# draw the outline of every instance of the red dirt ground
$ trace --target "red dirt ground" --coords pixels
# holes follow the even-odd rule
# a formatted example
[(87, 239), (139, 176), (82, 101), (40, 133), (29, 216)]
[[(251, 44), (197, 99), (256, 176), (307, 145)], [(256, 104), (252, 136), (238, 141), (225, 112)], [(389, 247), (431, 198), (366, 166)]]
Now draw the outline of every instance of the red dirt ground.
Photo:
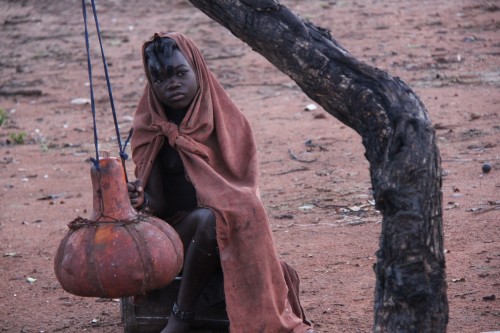
[[(320, 332), (368, 332), (372, 330), (375, 276), (373, 270), (382, 217), (371, 205), (368, 165), (359, 136), (321, 109), (304, 111), (311, 102), (293, 82), (256, 53), (186, 1), (110, 1), (99, 1), (98, 10), (122, 134), (126, 135), (144, 84), (140, 52), (141, 43), (156, 31), (183, 31), (201, 47), (213, 71), (252, 123), (261, 155), (261, 190), (280, 256), (296, 268), (301, 276), (302, 302), (309, 317)], [(325, 28), (356, 57), (404, 79), (422, 98), (435, 124), (445, 173), (443, 187), (444, 225), (450, 317), (448, 332), (478, 332), (500, 330), (500, 240), (500, 116), (500, 21), (498, 0), (365, 0), (309, 1), (287, 0), (281, 2), (304, 17)], [(0, 106), (6, 118), (0, 129), (0, 251), (0, 332), (122, 332), (118, 301), (76, 297), (63, 291), (54, 276), (53, 263), (56, 247), (67, 231), (66, 224), (77, 216), (88, 217), (92, 204), (88, 157), (94, 155), (90, 105), (71, 104), (74, 98), (89, 98), (81, 9), (78, 1), (60, 0), (0, 1)], [(118, 150), (94, 32), (91, 28), (101, 148)], [(487, 162), (493, 167), (489, 173), (482, 173), (482, 165)], [(316, 147), (306, 147), (305, 141), (312, 140)], [(16, 138), (24, 138), (24, 144), (14, 142)], [(128, 162), (129, 174), (133, 169), (132, 162)]]

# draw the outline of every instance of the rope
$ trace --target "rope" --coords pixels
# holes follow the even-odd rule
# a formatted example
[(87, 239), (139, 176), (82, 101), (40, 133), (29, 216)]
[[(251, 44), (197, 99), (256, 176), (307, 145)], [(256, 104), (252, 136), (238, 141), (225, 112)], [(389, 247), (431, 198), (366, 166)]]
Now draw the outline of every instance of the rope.
[(90, 91), (91, 102), (91, 106), (93, 118), (94, 140), (95, 149), (96, 153), (96, 159), (90, 158), (91, 162), (93, 163), (97, 170), (100, 170), (99, 159), (98, 140), (96, 122), (95, 109), (95, 105), (93, 89), (92, 76), (92, 68), (90, 55), (89, 44), (89, 38), (87, 24), (87, 18), (85, 0), (82, 0), (82, 7), (83, 15), (85, 30), (85, 41), (87, 56), (88, 71)]
[[(119, 148), (119, 153), (125, 173), (126, 182), (128, 182), (127, 171), (126, 173), (125, 161), (129, 158), (125, 151), (127, 145), (133, 131), (131, 130), (124, 145), (122, 145), (118, 122), (114, 102), (110, 80), (109, 78), (108, 67), (105, 55), (98, 21), (97, 13), (94, 0), (91, 0), (91, 4), (96, 27), (103, 64), (111, 108), (114, 121), (115, 130)], [(89, 47), (89, 37), (87, 25), (87, 18), (85, 0), (82, 0), (82, 8), (85, 27), (85, 35), (87, 54), (87, 58), (89, 77), (89, 81), (91, 96), (91, 100), (94, 129), (94, 141), (96, 152), (96, 159), (91, 159), (91, 160), (99, 171), (100, 169), (99, 162), (97, 130), (96, 126), (95, 105), (93, 90), (92, 75), (92, 71)]]

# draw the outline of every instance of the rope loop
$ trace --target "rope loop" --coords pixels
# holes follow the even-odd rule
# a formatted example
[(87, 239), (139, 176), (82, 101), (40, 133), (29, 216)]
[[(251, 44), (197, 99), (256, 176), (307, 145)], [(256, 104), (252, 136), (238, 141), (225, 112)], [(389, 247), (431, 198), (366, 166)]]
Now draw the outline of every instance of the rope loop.
[(120, 152), (119, 154), (122, 160), (127, 160), (129, 158), (128, 154), (124, 152)]
[(96, 159), (92, 157), (89, 158), (92, 164), (93, 164), (97, 171), (100, 171), (101, 170), (100, 165), (98, 159)]

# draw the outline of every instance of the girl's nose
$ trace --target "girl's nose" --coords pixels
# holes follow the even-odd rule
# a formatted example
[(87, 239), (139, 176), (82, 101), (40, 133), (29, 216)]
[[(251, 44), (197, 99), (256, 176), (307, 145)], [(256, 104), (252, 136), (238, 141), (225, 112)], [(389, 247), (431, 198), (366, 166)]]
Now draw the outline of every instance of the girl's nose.
[(180, 87), (180, 84), (178, 80), (174, 77), (169, 79), (168, 78), (167, 85), (167, 89), (170, 90), (176, 89)]

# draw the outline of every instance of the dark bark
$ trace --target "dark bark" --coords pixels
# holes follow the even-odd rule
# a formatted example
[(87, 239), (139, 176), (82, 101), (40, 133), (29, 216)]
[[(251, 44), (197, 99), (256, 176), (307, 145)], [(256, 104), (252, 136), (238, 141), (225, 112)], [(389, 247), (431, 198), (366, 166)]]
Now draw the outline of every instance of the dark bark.
[(430, 119), (424, 105), (415, 93), (401, 80), (355, 59), (327, 31), (308, 22), (273, 0), (189, 0), (192, 4), (225, 27), (293, 79), (310, 98), (322, 106), (326, 111), (361, 135), (369, 163), (373, 192), (377, 208), (383, 213), (382, 230), (376, 264), (374, 268), (376, 275), (374, 332), (445, 332), (448, 319), (448, 306), (446, 293), (445, 262), (443, 249), (441, 175), (440, 157)]

